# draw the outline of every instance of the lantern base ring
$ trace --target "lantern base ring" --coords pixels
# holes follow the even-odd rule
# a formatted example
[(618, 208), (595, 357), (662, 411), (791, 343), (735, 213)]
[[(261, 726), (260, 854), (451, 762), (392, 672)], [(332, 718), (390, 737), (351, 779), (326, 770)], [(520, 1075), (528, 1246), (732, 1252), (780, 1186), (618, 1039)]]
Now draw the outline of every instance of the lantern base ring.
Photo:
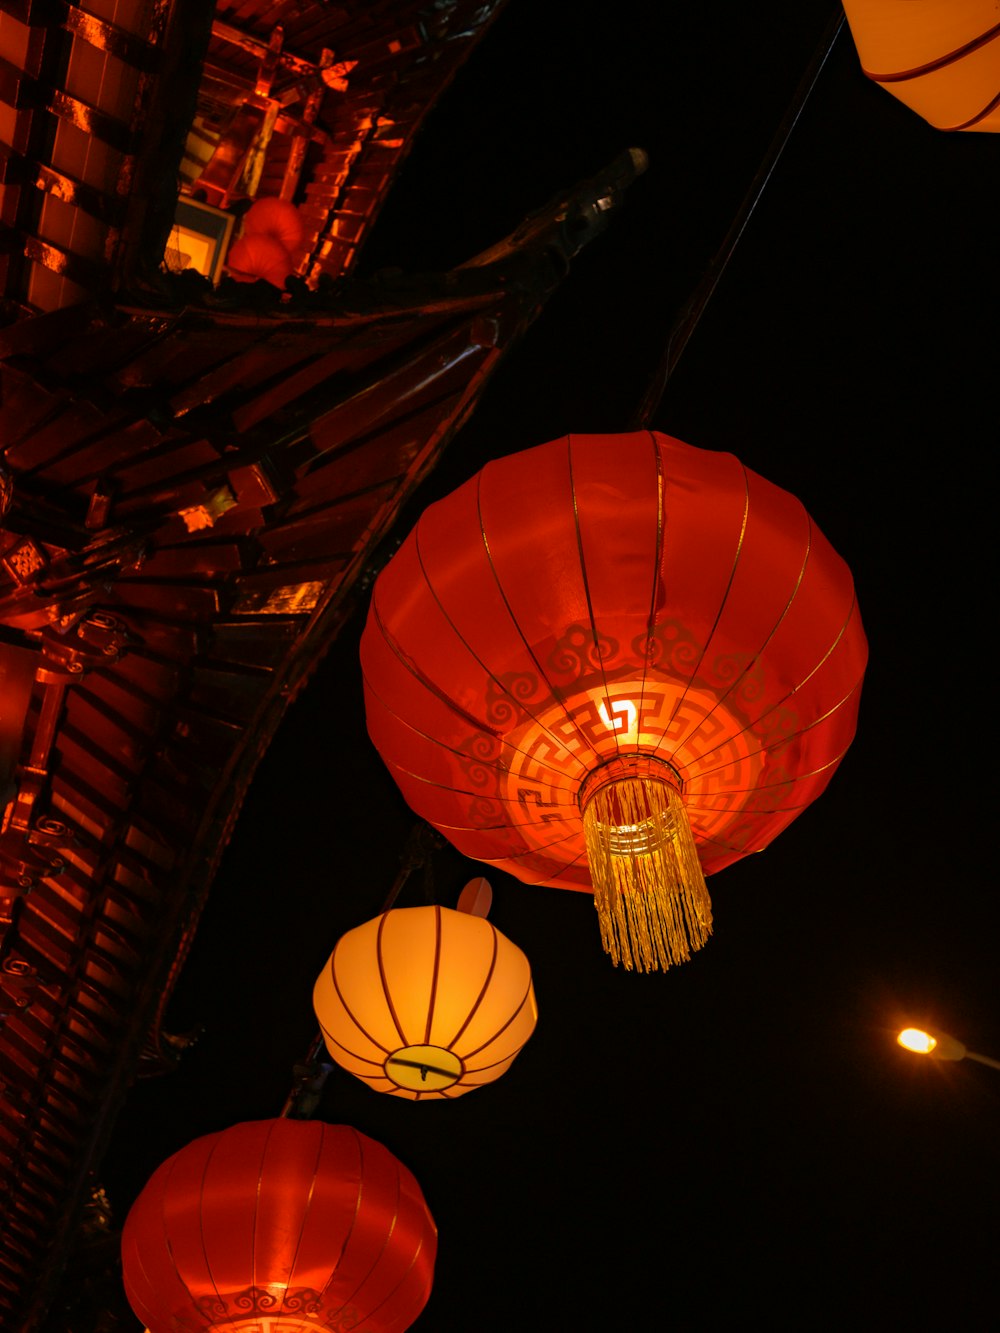
[(675, 769), (657, 757), (640, 753), (620, 756), (590, 773), (579, 790), (588, 859), (604, 949), (615, 964), (641, 971), (663, 970), (687, 959), (708, 940), (712, 926), (711, 904)]
[(438, 1092), (457, 1083), (464, 1072), (462, 1061), (449, 1049), (432, 1045), (412, 1045), (399, 1049), (388, 1056), (384, 1063), (385, 1074), (398, 1087), (417, 1092)]

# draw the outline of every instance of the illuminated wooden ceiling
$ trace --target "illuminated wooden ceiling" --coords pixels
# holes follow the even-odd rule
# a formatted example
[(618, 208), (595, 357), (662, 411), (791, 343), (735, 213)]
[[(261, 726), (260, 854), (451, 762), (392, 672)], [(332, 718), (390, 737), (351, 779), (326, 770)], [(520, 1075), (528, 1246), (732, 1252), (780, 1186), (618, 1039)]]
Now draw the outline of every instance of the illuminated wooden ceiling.
[[(500, 7), (460, 0), (425, 11), (410, 0), (369, 5), (219, 4), (212, 25), (199, 2), (48, 4), (22, 0), (0, 10), (0, 139), (4, 325), (0, 332), (0, 693), (0, 773), (7, 813), (0, 839), (0, 1189), (6, 1213), (0, 1244), (0, 1316), (6, 1328), (35, 1328), (50, 1300), (118, 1106), (136, 1072), (168, 1068), (176, 1051), (158, 1023), (253, 772), (288, 704), (372, 577), (395, 517), (477, 399), (503, 352), (532, 319), (578, 249), (603, 227), (641, 163), (626, 156), (596, 180), (558, 199), (513, 238), (449, 275), (367, 284), (346, 276), (421, 120)], [(219, 209), (248, 202), (247, 183), (296, 201), (307, 224), (290, 291), (161, 270), (179, 188)], [(233, 105), (265, 132), (214, 193), (184, 158), (206, 85), (190, 52), (197, 41), (213, 85), (240, 85)], [(234, 116), (202, 163), (217, 164)]]

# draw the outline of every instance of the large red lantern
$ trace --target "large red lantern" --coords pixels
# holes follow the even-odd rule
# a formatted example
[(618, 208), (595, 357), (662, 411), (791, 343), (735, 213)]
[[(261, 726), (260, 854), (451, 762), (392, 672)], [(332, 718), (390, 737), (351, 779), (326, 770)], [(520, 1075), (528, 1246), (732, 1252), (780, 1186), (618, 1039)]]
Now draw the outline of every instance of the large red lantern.
[(1000, 19), (994, 0), (845, 0), (844, 8), (865, 74), (933, 125), (944, 130), (999, 131), (1000, 125)]
[(194, 1141), (158, 1167), (127, 1216), (122, 1243), (123, 1277), (130, 1306), (151, 1333), (196, 1333), (229, 1330), (251, 1333), (314, 1333), (319, 1330), (365, 1329), (365, 1333), (403, 1333), (419, 1315), (430, 1294), (436, 1250), (436, 1228), (414, 1177), (383, 1146), (346, 1126), (280, 1119), (240, 1124)]
[(647, 971), (686, 959), (711, 933), (711, 910), (703, 876), (767, 846), (826, 786), (853, 737), (867, 649), (849, 571), (794, 497), (753, 473), (731, 455), (698, 450), (665, 435), (645, 432), (616, 436), (572, 436), (495, 462), (426, 513), (377, 581), (361, 648), (369, 733), (411, 806), (465, 853), (534, 883), (594, 892), (605, 947), (615, 961)]

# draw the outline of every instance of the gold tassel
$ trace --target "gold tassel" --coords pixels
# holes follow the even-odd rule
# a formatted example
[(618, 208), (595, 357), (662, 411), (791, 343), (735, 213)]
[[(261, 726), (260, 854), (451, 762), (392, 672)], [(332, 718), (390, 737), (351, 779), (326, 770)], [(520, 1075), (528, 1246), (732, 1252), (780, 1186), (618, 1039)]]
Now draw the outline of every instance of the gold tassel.
[[(686, 960), (708, 940), (712, 926), (711, 904), (683, 800), (672, 783), (649, 772), (654, 767), (673, 773), (667, 766), (637, 755), (630, 776), (615, 776), (610, 771), (596, 786), (588, 780), (581, 794), (587, 853), (605, 952), (628, 970), (654, 971)], [(606, 768), (621, 771), (627, 763), (619, 759)]]

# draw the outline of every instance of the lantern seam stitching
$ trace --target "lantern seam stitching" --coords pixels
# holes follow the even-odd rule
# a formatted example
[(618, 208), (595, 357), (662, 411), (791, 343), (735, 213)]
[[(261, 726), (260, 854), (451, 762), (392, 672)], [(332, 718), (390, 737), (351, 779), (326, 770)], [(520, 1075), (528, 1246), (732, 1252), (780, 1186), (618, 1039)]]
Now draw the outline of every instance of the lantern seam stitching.
[(336, 974), (336, 956), (340, 941), (334, 949), (329, 962), (331, 977), (337, 995), (346, 1013), (360, 1033), (378, 1049), (383, 1051), (387, 1057), (391, 1051), (365, 1029), (348, 1004), (342, 993)]
[(390, 912), (382, 913), (376, 935), (376, 957), (383, 994), (392, 1020), (403, 1046), (411, 1044), (403, 1030), (390, 991), (382, 954), (382, 938)]
[(319, 1169), (323, 1154), (325, 1130), (324, 1125), (320, 1122), (318, 1126), (319, 1131), (316, 1152), (308, 1194), (301, 1216), (299, 1231), (291, 1263), (289, 1267), (282, 1303), (283, 1308), (289, 1290), (293, 1285), (293, 1278), (306, 1227), (306, 1223), (310, 1213), (319, 1175)]
[(1000, 33), (1000, 24), (996, 24), (961, 46), (920, 66), (913, 67), (907, 70), (883, 74), (876, 74), (863, 67), (864, 74), (870, 79), (879, 83), (902, 82), (918, 78), (945, 68), (995, 40)]
[[(413, 677), (442, 703), (470, 726), (475, 727), (507, 745), (520, 754), (524, 752), (514, 745), (497, 729), (478, 721), (458, 708), (452, 708), (447, 696), (433, 688), (423, 674), (411, 669), (408, 661), (397, 649), (393, 640), (387, 637), (386, 644), (397, 656), (401, 664)], [(366, 675), (362, 673), (366, 689), (375, 697), (388, 715), (415, 735), (443, 750), (465, 759), (475, 757), (423, 731), (393, 709)], [(554, 740), (558, 742), (558, 737), (543, 721), (512, 694), (495, 675), (486, 668), (455, 627), (442, 606), (442, 611), (456, 635), (496, 687)], [(444, 790), (463, 790), (431, 782), (396, 763), (394, 767), (420, 781)], [(556, 774), (560, 771), (541, 759), (540, 766)], [(379, 629), (383, 628), (375, 611), (375, 622)], [(583, 761), (573, 756), (575, 762), (584, 767)], [(481, 759), (485, 767), (497, 767)]]
[[(512, 624), (529, 656), (537, 669), (540, 678), (548, 688), (553, 698), (560, 706), (578, 735), (589, 750), (598, 755), (596, 747), (566, 707), (566, 701), (561, 690), (550, 681), (542, 665), (528, 641), (519, 622), (514, 614), (513, 609), (501, 582), (494, 563), (483, 519), (481, 503), (482, 481), (487, 470), (485, 467), (478, 477), (476, 497), (480, 532), (489, 567)], [(552, 735), (550, 729), (540, 722), (547, 734)]]
[[(716, 752), (736, 736), (751, 732), (773, 713), (791, 700), (828, 660), (844, 637), (857, 609), (857, 601), (855, 593), (846, 618), (829, 647), (811, 670), (781, 698), (777, 700), (755, 718), (751, 719), (736, 733), (732, 733), (701, 753), (700, 758)], [(754, 754), (772, 754), (829, 716), (848, 699), (861, 682), (863, 675), (849, 693), (821, 718), (798, 728), (769, 747), (761, 743)]]
[[(577, 553), (582, 581), (595, 657), (599, 666), (603, 689), (605, 706), (609, 719), (613, 713), (604, 659), (597, 630), (584, 552), (575, 475), (573, 464), (573, 433), (566, 436), (566, 456)], [(614, 738), (617, 752), (621, 752), (618, 736), (616, 732)], [(569, 709), (563, 703), (563, 710), (569, 718)]]
[[(458, 1031), (447, 1045), (450, 1051), (464, 1034), (483, 1001), (494, 976), (499, 950), (499, 933), (490, 921), (485, 922), (492, 932), (492, 951), (489, 967), (478, 996)], [(465, 1061), (463, 1060), (463, 1075), (465, 1071)], [(457, 1053), (453, 1051), (457, 1058), (462, 1059)]]
[[(740, 531), (733, 559), (733, 563), (712, 624), (703, 644), (701, 652), (684, 685), (682, 692), (675, 701), (673, 710), (662, 729), (662, 736), (666, 737), (670, 726), (687, 697), (691, 687), (705, 658), (719, 624), (730, 594), (741, 558), (750, 515), (750, 495), (749, 476), (746, 468), (738, 458), (736, 461), (741, 471), (744, 485), (744, 505)], [(672, 753), (678, 748), (675, 742)]]
[[(507, 1020), (493, 1035), (488, 1041), (466, 1055), (465, 1060), (470, 1060), (496, 1041), (519, 1017), (532, 993), (533, 987), (532, 979), (529, 974), (528, 984), (524, 995), (520, 1003)], [(505, 1059), (513, 1060), (523, 1047), (524, 1042), (510, 1057), (503, 1057), (493, 1064), (503, 1063)], [(469, 1073), (479, 1073), (495, 1066), (487, 1065), (473, 1070), (468, 1070)]]
[[(644, 647), (642, 676), (640, 685), (639, 720), (644, 716), (647, 683), (652, 647), (656, 626), (656, 610), (657, 588), (660, 580), (664, 554), (666, 519), (665, 493), (666, 483), (663, 467), (663, 460), (656, 436), (653, 431), (647, 429), (646, 433), (652, 448), (657, 484), (657, 515), (655, 552), (649, 611), (646, 624), (646, 639)], [(639, 748), (637, 727), (636, 749)]]

